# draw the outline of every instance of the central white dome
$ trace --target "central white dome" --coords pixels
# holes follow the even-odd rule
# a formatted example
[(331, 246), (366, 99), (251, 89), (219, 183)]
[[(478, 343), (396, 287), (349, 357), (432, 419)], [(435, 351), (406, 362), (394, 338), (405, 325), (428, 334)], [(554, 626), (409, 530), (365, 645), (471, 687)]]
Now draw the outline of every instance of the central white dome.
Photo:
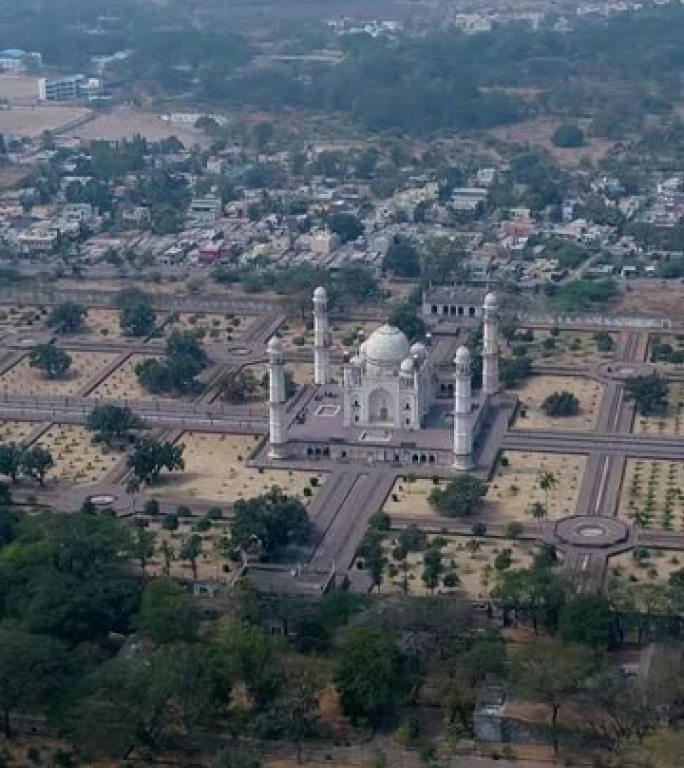
[(361, 348), (361, 353), (369, 362), (379, 365), (398, 365), (406, 358), (410, 356), (410, 347), (408, 339), (402, 331), (397, 327), (385, 324), (373, 332)]

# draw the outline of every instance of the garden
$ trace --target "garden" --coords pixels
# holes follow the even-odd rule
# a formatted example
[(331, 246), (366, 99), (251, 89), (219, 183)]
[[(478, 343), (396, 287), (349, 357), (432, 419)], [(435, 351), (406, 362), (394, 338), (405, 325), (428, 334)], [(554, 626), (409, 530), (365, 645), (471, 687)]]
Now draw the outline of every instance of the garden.
[(681, 532), (684, 528), (684, 462), (629, 458), (626, 463), (618, 507), (618, 516), (629, 520), (644, 529), (661, 529)]

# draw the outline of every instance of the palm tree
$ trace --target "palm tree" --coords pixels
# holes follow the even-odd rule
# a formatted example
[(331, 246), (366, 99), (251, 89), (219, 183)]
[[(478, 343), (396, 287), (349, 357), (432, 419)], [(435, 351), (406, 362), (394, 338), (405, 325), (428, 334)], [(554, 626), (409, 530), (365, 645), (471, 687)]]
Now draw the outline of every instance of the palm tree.
[(548, 499), (548, 492), (557, 486), (557, 479), (553, 473), (549, 471), (541, 471), (538, 476), (539, 487), (544, 494), (544, 506), (547, 512), (549, 508)]
[(163, 558), (164, 564), (164, 575), (168, 578), (170, 574), (170, 565), (173, 558), (173, 550), (170, 546), (168, 542), (164, 539), (161, 546), (160, 550)]
[(538, 521), (540, 535), (542, 528), (542, 520), (546, 519), (547, 513), (547, 509), (542, 503), (537, 501), (532, 504), (526, 511), (528, 514)]

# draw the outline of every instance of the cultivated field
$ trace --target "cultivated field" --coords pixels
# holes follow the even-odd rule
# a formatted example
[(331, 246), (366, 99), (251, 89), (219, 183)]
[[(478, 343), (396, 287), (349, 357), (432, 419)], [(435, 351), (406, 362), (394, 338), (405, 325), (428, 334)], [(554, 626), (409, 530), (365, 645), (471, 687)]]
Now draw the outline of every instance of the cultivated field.
[(91, 434), (84, 426), (68, 424), (55, 424), (39, 439), (38, 444), (50, 451), (54, 461), (54, 467), (48, 472), (48, 479), (63, 483), (79, 485), (90, 485), (101, 481), (121, 461), (124, 454), (120, 451), (110, 449), (100, 444), (92, 444)]
[[(574, 513), (578, 498), (581, 481), (586, 464), (586, 458), (581, 456), (506, 451), (501, 457), (494, 476), (489, 484), (483, 512), (478, 518), (491, 523), (531, 520), (526, 512), (535, 501), (546, 503), (546, 496), (539, 486), (541, 472), (551, 472), (557, 484), (548, 491), (548, 519), (557, 519)], [(382, 508), (392, 516), (428, 516), (436, 514), (429, 505), (428, 496), (432, 489), (446, 483), (443, 479), (437, 483), (428, 479), (416, 479), (413, 483), (399, 477)]]
[(229, 342), (241, 339), (258, 318), (253, 316), (247, 317), (230, 313), (223, 315), (216, 313), (176, 313), (170, 316), (164, 326), (164, 331), (168, 334), (175, 330), (187, 331), (191, 330), (196, 332), (206, 342)]
[(603, 352), (599, 350), (598, 345), (593, 333), (583, 331), (567, 330), (560, 330), (556, 333), (551, 333), (550, 329), (532, 328), (533, 341), (527, 342), (516, 340), (509, 345), (504, 343), (504, 349), (510, 350), (512, 346), (521, 346), (525, 348), (533, 359), (555, 365), (576, 367), (578, 363), (588, 366), (613, 359), (617, 338), (617, 334), (609, 334), (615, 346), (609, 351)]
[[(511, 550), (512, 559), (511, 568), (523, 568), (531, 565), (535, 545), (531, 542), (512, 540), (496, 540), (466, 536), (430, 536), (429, 540), (432, 544), (437, 537), (444, 543), (441, 549), (444, 574), (453, 573), (458, 577), (458, 585), (446, 587), (443, 583), (444, 575), (440, 581), (440, 585), (434, 590), (435, 594), (447, 594), (462, 591), (471, 599), (485, 599), (497, 581), (497, 571), (494, 564), (497, 556), (505, 549)], [(381, 587), (381, 592), (403, 592), (405, 576), (401, 563), (392, 559), (392, 553), (398, 542), (396, 535), (390, 535), (383, 543), (389, 566), (389, 576)], [(430, 594), (422, 578), (424, 552), (411, 552), (408, 557), (406, 579), (409, 594), (418, 595)], [(356, 567), (362, 564), (357, 560)]]
[(264, 493), (278, 485), (287, 495), (295, 495), (305, 502), (313, 497), (317, 486), (322, 482), (324, 475), (320, 473), (251, 468), (245, 465), (250, 452), (257, 446), (257, 439), (253, 435), (219, 434), (185, 432), (178, 441), (185, 445), (184, 457), (186, 469), (181, 473), (164, 477), (163, 484), (159, 486), (158, 495), (162, 495), (230, 502), (240, 499), (247, 499)]
[(48, 313), (47, 309), (32, 307), (22, 307), (15, 305), (0, 305), (0, 329), (24, 330), (38, 324), (45, 319)]
[[(291, 373), (294, 381), (297, 385), (302, 386), (309, 384), (313, 382), (314, 372), (313, 363), (297, 362), (286, 362), (285, 369)], [(252, 372), (258, 381), (262, 381), (263, 377), (268, 375), (268, 368), (266, 364), (261, 363), (245, 366), (243, 370)], [(336, 366), (331, 366), (331, 372), (334, 378), (336, 374)], [(262, 397), (267, 400), (267, 391), (265, 390)]]
[(618, 516), (634, 521), (642, 528), (661, 528), (678, 531), (684, 530), (684, 462), (676, 462), (629, 458), (626, 463), (618, 507)]
[[(353, 353), (356, 346), (359, 332), (363, 333), (366, 338), (378, 327), (378, 322), (337, 321), (330, 323), (330, 328), (333, 349), (342, 347)], [(298, 320), (290, 320), (279, 328), (278, 332), (283, 341), (284, 349), (293, 349), (312, 348), (314, 344), (314, 335), (313, 328)]]
[(636, 550), (611, 557), (609, 561), (610, 575), (628, 580), (631, 583), (653, 583), (666, 584), (671, 574), (684, 566), (684, 553), (672, 550), (650, 549), (640, 548)]
[(684, 382), (669, 382), (669, 400), (667, 412), (661, 415), (653, 416), (644, 416), (637, 413), (634, 418), (633, 431), (637, 433), (646, 434), (677, 436), (684, 434)]
[[(521, 402), (515, 426), (522, 429), (591, 429), (595, 426), (604, 386), (592, 379), (575, 377), (545, 376), (533, 376), (522, 383), (516, 390)], [(543, 402), (550, 395), (564, 390), (570, 392), (578, 398), (580, 409), (578, 415), (565, 417), (551, 417), (546, 415), (542, 409)]]
[(14, 106), (7, 110), (0, 110), (0, 133), (32, 138), (40, 136), (45, 131), (56, 132), (61, 128), (73, 122), (88, 117), (89, 110), (80, 107), (68, 106), (50, 106)]
[(114, 355), (109, 353), (73, 350), (68, 353), (72, 359), (71, 366), (64, 377), (56, 379), (49, 379), (42, 371), (30, 367), (28, 356), (23, 357), (18, 363), (0, 377), (0, 392), (18, 395), (63, 396), (76, 394), (90, 382), (98, 372), (113, 359)]

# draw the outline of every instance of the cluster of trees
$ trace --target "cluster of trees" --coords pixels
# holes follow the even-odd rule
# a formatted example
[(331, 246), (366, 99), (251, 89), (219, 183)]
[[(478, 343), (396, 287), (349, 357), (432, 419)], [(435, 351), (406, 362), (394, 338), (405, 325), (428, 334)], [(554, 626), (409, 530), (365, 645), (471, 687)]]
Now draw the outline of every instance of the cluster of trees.
[(197, 376), (209, 365), (209, 359), (195, 332), (173, 330), (167, 338), (166, 355), (164, 359), (147, 359), (136, 365), (135, 372), (142, 386), (153, 394), (186, 394), (196, 392), (198, 388)]
[(669, 385), (666, 378), (655, 372), (648, 375), (642, 375), (628, 378), (625, 382), (625, 388), (628, 399), (634, 401), (638, 412), (645, 416), (660, 415), (667, 412), (669, 400)]
[(566, 283), (562, 285), (552, 284), (548, 285), (545, 290), (552, 303), (560, 309), (568, 311), (579, 311), (605, 308), (608, 303), (619, 295), (619, 288), (614, 279), (597, 280), (581, 279)]
[(328, 293), (329, 307), (347, 307), (359, 304), (367, 304), (375, 302), (383, 296), (378, 282), (371, 269), (360, 265), (351, 265), (340, 269), (333, 273), (310, 264), (302, 264), (287, 270), (261, 269), (247, 267), (238, 269), (218, 268), (213, 273), (213, 279), (220, 284), (240, 283), (246, 293), (256, 293), (266, 290), (273, 290), (277, 293), (287, 297), (292, 303), (293, 309), (305, 317), (310, 313), (313, 290), (319, 286), (325, 287)]
[(34, 480), (43, 486), (47, 472), (54, 466), (54, 461), (50, 451), (38, 444), (29, 447), (14, 442), (0, 443), (0, 474), (9, 478), (15, 484), (21, 476)]

